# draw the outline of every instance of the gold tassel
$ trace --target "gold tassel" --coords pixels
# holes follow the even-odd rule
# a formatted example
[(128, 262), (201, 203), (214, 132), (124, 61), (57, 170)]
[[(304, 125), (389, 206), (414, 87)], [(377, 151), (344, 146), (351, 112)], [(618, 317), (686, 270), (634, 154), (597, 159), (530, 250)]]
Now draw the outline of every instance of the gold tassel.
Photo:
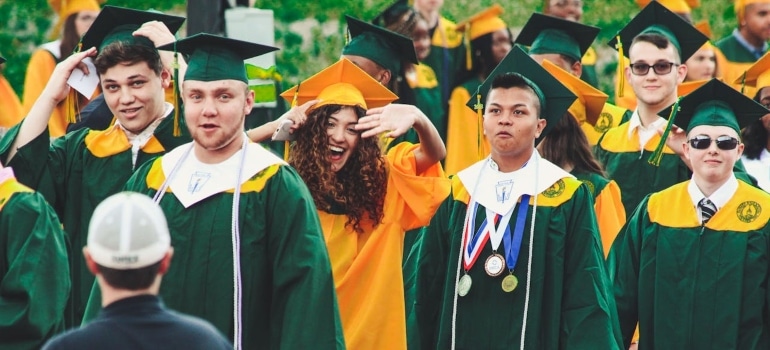
[(471, 25), (470, 20), (466, 26), (466, 28), (464, 38), (465, 47), (466, 49), (466, 70), (471, 72), (472, 68), (472, 61), (470, 37), (470, 27)]
[[(290, 108), (294, 108), (297, 106), (298, 102), (298, 94), (300, 89), (301, 83), (297, 84), (297, 88), (294, 93)], [(283, 159), (288, 162), (290, 146), (290, 141), (285, 139), (284, 144), (284, 150)]]
[(746, 84), (745, 85), (747, 71), (744, 71), (743, 76), (742, 74), (741, 87), (741, 94), (745, 94), (745, 90)]
[(178, 54), (176, 50), (176, 42), (175, 44), (174, 50), (173, 73), (174, 75), (171, 80), (173, 85), (174, 113), (174, 121), (173, 136), (177, 137), (181, 136), (181, 131), (179, 111), (180, 107), (179, 100), (180, 96), (178, 80), (179, 69), (178, 58)]
[(663, 150), (666, 145), (666, 141), (674, 123), (675, 118), (679, 109), (679, 102), (680, 98), (677, 99), (672, 108), (666, 127), (659, 143), (656, 148), (653, 152), (648, 159), (648, 163), (655, 166), (659, 166), (663, 154)]
[(624, 87), (625, 83), (624, 68), (623, 62), (624, 60), (624, 56), (623, 45), (619, 35), (615, 37), (617, 38), (616, 48), (618, 51), (619, 56), (618, 59), (617, 80), (618, 78), (618, 97), (624, 97)]
[(79, 111), (79, 97), (77, 91), (71, 87), (65, 102), (67, 112), (66, 116), (66, 120), (67, 124), (71, 124), (76, 123), (80, 120)]
[(483, 104), (481, 103), (480, 84), (476, 91), (476, 104), (473, 106), (477, 113), (477, 143), (478, 161), (484, 158), (483, 149), (483, 118)]

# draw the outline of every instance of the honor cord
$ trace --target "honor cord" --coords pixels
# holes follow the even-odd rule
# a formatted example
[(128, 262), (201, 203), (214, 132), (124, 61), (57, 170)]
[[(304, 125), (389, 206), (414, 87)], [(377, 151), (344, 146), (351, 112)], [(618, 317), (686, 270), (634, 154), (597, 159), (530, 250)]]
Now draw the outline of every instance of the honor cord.
[[(528, 260), (526, 276), (525, 301), (524, 306), (524, 311), (521, 334), (520, 349), (525, 350), (525, 336), (527, 321), (530, 293), (532, 260), (535, 222), (537, 206), (537, 201), (539, 194), (535, 194), (534, 197), (533, 210), (528, 251)], [(535, 164), (536, 168), (535, 177), (535, 188), (538, 189), (539, 173), (539, 153), (535, 158)]]

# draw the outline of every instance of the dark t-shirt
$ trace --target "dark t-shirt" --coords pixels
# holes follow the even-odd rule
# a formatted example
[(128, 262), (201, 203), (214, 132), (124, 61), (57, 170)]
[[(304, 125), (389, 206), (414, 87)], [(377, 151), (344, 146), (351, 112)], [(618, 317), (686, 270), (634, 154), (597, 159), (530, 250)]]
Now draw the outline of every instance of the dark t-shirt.
[(148, 349), (178, 349), (182, 350), (205, 349), (232, 349), (231, 343), (209, 323), (201, 319), (181, 314), (168, 310), (156, 295), (142, 295), (119, 300), (102, 309), (98, 317), (81, 328), (58, 335), (48, 342), (42, 349), (108, 349), (112, 350), (131, 349), (135, 350)]

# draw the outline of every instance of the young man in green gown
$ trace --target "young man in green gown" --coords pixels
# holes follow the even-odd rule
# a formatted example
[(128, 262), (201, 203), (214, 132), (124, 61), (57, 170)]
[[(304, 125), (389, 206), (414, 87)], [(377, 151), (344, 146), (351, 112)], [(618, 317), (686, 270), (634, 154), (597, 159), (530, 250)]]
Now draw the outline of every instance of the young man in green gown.
[(420, 349), (507, 349), (512, 347), (526, 349), (619, 349), (620, 341), (610, 286), (604, 260), (590, 192), (583, 183), (538, 155), (535, 145), (564, 114), (576, 98), (517, 45), (490, 75), (480, 89), (481, 98), (469, 101), (470, 106), (484, 109), (483, 128), (492, 149), (489, 157), (459, 172), (453, 179), (452, 192), (440, 207), (415, 248), (418, 252), (414, 310), (410, 318), (410, 341), (418, 337)]
[(47, 339), (64, 330), (64, 314), (70, 290), (70, 281), (65, 237), (58, 218), (53, 210), (41, 195), (17, 181), (11, 168), (0, 166), (0, 344), (3, 349), (12, 350), (26, 350), (39, 349)]
[[(136, 168), (144, 162), (188, 140), (189, 136), (174, 137), (174, 107), (164, 101), (164, 88), (172, 81), (171, 72), (167, 71), (155, 46), (174, 41), (173, 33), (183, 24), (184, 18), (136, 10), (105, 6), (82, 40), (83, 52), (74, 54), (58, 65), (46, 87), (23, 122), (10, 130), (0, 143), (0, 157), (13, 167), (20, 181), (42, 193), (56, 211), (64, 226), (71, 251), (79, 251), (85, 244), (87, 227), (93, 210), (103, 199), (119, 191)], [(107, 105), (117, 119), (112, 127), (102, 131), (85, 129), (72, 132), (50, 143), (47, 126), (53, 107), (68, 96), (67, 79), (86, 57), (93, 57), (95, 66), (87, 73), (98, 74)], [(69, 256), (72, 282), (71, 299), (66, 318), (67, 328), (79, 325), (94, 278), (88, 270), (78, 253)], [(180, 70), (184, 71), (184, 64), (180, 61)]]
[[(645, 197), (613, 245), (609, 259), (624, 346), (629, 345), (635, 326), (639, 322), (639, 349), (770, 349), (770, 323), (768, 315), (770, 304), (770, 289), (768, 285), (770, 253), (770, 195), (736, 178), (732, 168), (740, 158), (744, 146), (740, 140), (740, 129), (766, 114), (765, 108), (721, 82), (713, 80), (681, 100), (674, 121), (686, 131), (687, 140), (682, 146), (693, 171), (691, 179)], [(669, 113), (671, 107), (660, 113)]]
[[(276, 48), (205, 34), (199, 34), (159, 48), (189, 54), (189, 64), (182, 87), (185, 120), (193, 140), (142, 166), (126, 184), (126, 189), (154, 196), (168, 219), (175, 259), (159, 291), (169, 308), (207, 320), (230, 338), (236, 348), (334, 349), (345, 348), (329, 259), (313, 199), (299, 175), (282, 160), (256, 143), (251, 143), (244, 132), (244, 118), (252, 109), (254, 94), (248, 89), (243, 60), (272, 51)], [(96, 288), (89, 301), (86, 318), (90, 319), (98, 308), (100, 297)]]

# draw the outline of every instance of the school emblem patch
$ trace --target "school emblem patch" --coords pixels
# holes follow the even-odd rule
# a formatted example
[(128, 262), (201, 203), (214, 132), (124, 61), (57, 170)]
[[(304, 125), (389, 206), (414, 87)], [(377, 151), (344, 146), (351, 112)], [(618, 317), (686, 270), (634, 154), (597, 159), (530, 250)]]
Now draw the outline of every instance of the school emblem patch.
[(550, 187), (542, 192), (543, 195), (548, 198), (554, 198), (560, 196), (565, 190), (565, 184), (562, 178), (556, 182)]
[(757, 202), (751, 201), (745, 201), (738, 206), (737, 211), (737, 216), (742, 222), (747, 223), (753, 222), (761, 213), (761, 206)]
[(594, 126), (594, 130), (600, 133), (603, 133), (610, 129), (613, 125), (613, 121), (614, 121), (613, 117), (610, 113), (606, 112), (602, 112), (598, 118), (596, 123)]
[(581, 182), (582, 182), (587, 186), (589, 190), (592, 195), (595, 195), (595, 187), (593, 183), (591, 181), (587, 180), (581, 180)]

